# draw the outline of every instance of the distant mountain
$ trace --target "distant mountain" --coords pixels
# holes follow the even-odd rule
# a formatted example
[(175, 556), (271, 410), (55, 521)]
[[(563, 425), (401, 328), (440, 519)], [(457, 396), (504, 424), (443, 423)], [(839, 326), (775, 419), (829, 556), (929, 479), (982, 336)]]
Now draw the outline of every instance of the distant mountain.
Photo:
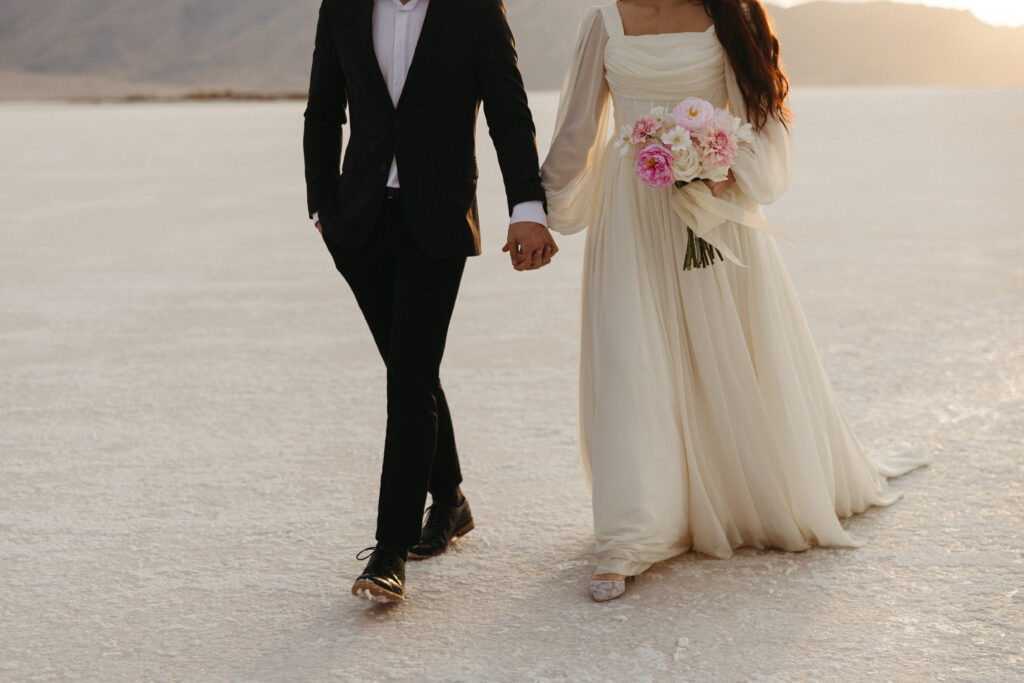
[[(264, 92), (305, 90), (319, 0), (244, 0), (4, 0), (0, 15), (0, 98), (179, 93), (196, 90), (229, 89)], [(860, 4), (816, 2), (787, 9), (769, 7), (782, 37), (787, 67), (794, 85), (927, 84), (1024, 85), (1024, 28), (997, 28), (984, 23), (965, 12), (883, 2)], [(505, 0), (517, 36), (524, 76), (530, 89), (553, 89), (559, 86), (574, 43), (579, 17), (596, 0)]]
[(794, 83), (798, 85), (941, 84), (970, 85), (1024, 85), (1024, 28), (995, 27), (980, 21), (968, 12), (885, 2), (858, 4), (814, 2), (787, 9), (771, 8), (783, 45), (783, 58)]
[[(0, 65), (14, 81), (13, 72), (35, 75), (45, 92), (48, 82), (73, 89), (73, 94), (89, 94), (92, 88), (130, 92), (149, 89), (154, 83), (179, 90), (228, 87), (251, 90), (298, 90), (305, 87), (319, 0), (60, 0), (4, 0), (0, 15)], [(76, 87), (68, 75), (80, 80), (81, 87)], [(21, 77), (19, 87), (29, 87)]]

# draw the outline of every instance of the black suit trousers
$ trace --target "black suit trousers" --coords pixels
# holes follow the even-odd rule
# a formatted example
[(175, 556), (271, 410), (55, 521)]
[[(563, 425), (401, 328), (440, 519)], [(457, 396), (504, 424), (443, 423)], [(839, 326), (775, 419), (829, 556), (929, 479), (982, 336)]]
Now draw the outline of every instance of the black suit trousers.
[(325, 240), (337, 268), (351, 287), (387, 369), (387, 426), (378, 504), (377, 541), (382, 544), (407, 547), (420, 541), (422, 516), (428, 490), (435, 499), (449, 499), (462, 480), (450, 413), (438, 374), (466, 258), (432, 258), (425, 255), (412, 238), (400, 198), (384, 199), (384, 204), (369, 239), (359, 248), (343, 248), (329, 240)]

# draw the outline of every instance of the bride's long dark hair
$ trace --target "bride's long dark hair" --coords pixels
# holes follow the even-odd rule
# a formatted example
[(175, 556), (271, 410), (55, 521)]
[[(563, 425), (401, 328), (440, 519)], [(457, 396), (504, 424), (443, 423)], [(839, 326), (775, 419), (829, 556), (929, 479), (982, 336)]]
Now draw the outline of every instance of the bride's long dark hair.
[(791, 117), (787, 102), (789, 82), (780, 65), (780, 42), (764, 9), (758, 0), (694, 0), (701, 2), (716, 27), (716, 33), (727, 54), (734, 71), (748, 111), (748, 120), (760, 130), (770, 118), (776, 118), (787, 124)]

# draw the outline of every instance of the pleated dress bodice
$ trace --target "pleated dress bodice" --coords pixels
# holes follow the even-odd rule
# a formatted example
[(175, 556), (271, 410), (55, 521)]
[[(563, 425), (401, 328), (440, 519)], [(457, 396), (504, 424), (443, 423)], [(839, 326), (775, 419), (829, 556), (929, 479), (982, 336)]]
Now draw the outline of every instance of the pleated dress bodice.
[(713, 27), (703, 32), (674, 33), (633, 36), (624, 35), (616, 8), (604, 13), (609, 37), (605, 52), (605, 75), (614, 108), (616, 128), (630, 124), (658, 105), (670, 110), (682, 100), (692, 96), (707, 100), (717, 107), (727, 107), (726, 69), (727, 59)]

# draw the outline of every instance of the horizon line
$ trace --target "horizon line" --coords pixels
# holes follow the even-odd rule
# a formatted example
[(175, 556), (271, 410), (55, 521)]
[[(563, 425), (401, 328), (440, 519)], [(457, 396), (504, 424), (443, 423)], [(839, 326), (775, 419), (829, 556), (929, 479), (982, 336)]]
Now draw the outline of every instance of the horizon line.
[(968, 8), (941, 6), (932, 4), (927, 0), (762, 0), (763, 4), (784, 9), (792, 9), (802, 5), (815, 3), (830, 4), (896, 4), (917, 6), (932, 9), (967, 13), (980, 22), (995, 28), (1024, 28), (1024, 18), (1014, 23), (994, 22), (979, 16), (974, 9)]

